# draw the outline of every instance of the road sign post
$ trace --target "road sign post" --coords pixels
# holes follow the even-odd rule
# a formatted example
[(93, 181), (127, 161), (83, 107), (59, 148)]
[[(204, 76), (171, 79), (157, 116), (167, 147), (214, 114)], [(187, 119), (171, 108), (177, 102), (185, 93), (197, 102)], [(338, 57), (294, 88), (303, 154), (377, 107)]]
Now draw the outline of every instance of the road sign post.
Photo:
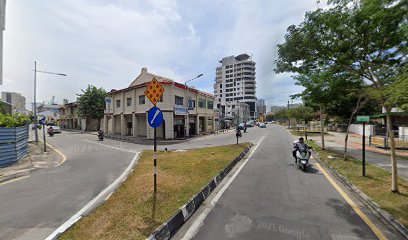
[(148, 85), (144, 93), (147, 98), (153, 103), (154, 107), (151, 108), (148, 112), (148, 122), (150, 126), (154, 129), (154, 195), (156, 195), (157, 189), (157, 143), (156, 128), (157, 128), (162, 124), (163, 120), (163, 114), (160, 109), (156, 107), (156, 104), (160, 99), (164, 92), (164, 89), (160, 84), (154, 77), (151, 82)]
[(357, 116), (357, 122), (361, 122), (363, 123), (362, 140), (362, 176), (365, 176), (365, 125), (368, 121), (369, 123), (370, 117), (368, 116)]

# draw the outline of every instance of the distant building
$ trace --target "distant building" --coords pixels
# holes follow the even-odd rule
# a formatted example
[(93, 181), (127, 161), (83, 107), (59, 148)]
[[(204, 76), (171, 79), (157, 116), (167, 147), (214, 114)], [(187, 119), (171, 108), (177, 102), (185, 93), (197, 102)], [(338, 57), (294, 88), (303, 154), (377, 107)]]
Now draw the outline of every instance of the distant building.
[(13, 110), (14, 106), (9, 103), (8, 103), (4, 101), (0, 100), (0, 113), (3, 114), (11, 114), (9, 115), (13, 114)]
[(272, 114), (276, 114), (278, 112), (283, 109), (285, 109), (288, 107), (286, 106), (271, 106), (270, 111)]
[(261, 114), (263, 115), (266, 114), (266, 109), (265, 100), (263, 99), (258, 99), (257, 102), (257, 107), (258, 115), (262, 115)]
[(0, 85), (2, 85), (3, 81), (3, 59), (3, 32), (5, 29), (5, 18), (6, 4), (6, 0), (0, 0)]
[(8, 103), (14, 106), (16, 112), (20, 112), (22, 113), (26, 111), (26, 98), (19, 93), (13, 92), (2, 92), (1, 97), (3, 101)]
[(240, 102), (248, 104), (250, 108), (250, 112), (249, 114), (251, 119), (256, 119), (257, 115), (257, 111), (256, 104), (257, 106), (256, 90), (255, 63), (250, 55), (246, 54), (241, 54), (237, 56), (231, 56), (222, 58), (219, 62), (222, 65), (216, 68), (216, 77), (214, 85), (214, 92), (216, 99), (216, 105), (219, 110), (227, 117), (227, 116), (231, 117), (232, 111)]
[(145, 95), (144, 92), (151, 79), (156, 78), (164, 88), (164, 94), (157, 104), (163, 113), (164, 119), (163, 123), (157, 129), (157, 137), (163, 139), (170, 139), (183, 137), (185, 132), (186, 136), (198, 134), (202, 132), (206, 133), (215, 131), (214, 106), (214, 95), (203, 92), (193, 88), (186, 89), (184, 85), (165, 77), (149, 73), (146, 68), (142, 68), (140, 75), (126, 88), (118, 90), (112, 90), (108, 93), (109, 97), (105, 99), (106, 105), (103, 128), (106, 133), (118, 134), (137, 137), (137, 136), (146, 137), (149, 139), (153, 138), (153, 130), (149, 125), (147, 121), (147, 112), (153, 105)]
[(59, 121), (60, 117), (60, 108), (61, 106), (57, 104), (42, 104), (38, 105), (37, 103), (37, 113), (38, 119), (44, 118), (49, 122), (54, 122)]

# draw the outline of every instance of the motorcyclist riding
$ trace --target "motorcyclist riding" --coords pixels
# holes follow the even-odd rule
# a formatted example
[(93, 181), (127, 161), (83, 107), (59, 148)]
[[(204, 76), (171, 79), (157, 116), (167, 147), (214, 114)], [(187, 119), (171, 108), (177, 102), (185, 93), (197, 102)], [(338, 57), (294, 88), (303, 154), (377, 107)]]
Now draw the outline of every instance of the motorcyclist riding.
[(48, 136), (53, 136), (54, 134), (52, 126), (49, 126), (48, 131), (47, 129), (47, 133), (50, 135)]
[(298, 142), (295, 142), (294, 144), (292, 153), (295, 160), (295, 164), (297, 164), (297, 158), (296, 153), (300, 148), (309, 149), (309, 147), (305, 142), (304, 144), (304, 139), (303, 137), (299, 137)]
[(101, 128), (98, 132), (98, 139), (102, 141), (103, 141), (104, 135), (103, 129), (102, 131)]

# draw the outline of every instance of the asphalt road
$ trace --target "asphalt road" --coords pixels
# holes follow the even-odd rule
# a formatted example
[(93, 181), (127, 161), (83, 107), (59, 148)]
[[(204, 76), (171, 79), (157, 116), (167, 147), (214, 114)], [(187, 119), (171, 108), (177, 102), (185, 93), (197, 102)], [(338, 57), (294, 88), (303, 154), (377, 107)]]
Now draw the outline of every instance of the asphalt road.
[[(141, 145), (106, 139), (102, 142), (97, 141), (97, 136), (75, 132), (64, 132), (51, 138), (47, 137), (47, 141), (63, 153), (68, 159), (58, 167), (39, 170), (33, 173), (30, 177), (0, 185), (0, 239), (44, 239), (119, 177), (129, 164), (137, 152), (147, 149), (154, 149), (149, 145)], [(157, 149), (162, 150), (167, 147), (171, 149), (184, 149), (231, 144), (236, 143), (235, 132), (216, 135), (211, 135), (200, 138), (196, 138), (184, 143), (168, 145), (160, 144)], [(251, 128), (239, 141), (257, 142), (265, 129)], [(39, 138), (42, 139), (41, 130)]]
[(137, 149), (129, 150), (120, 150), (116, 148), (107, 147), (96, 143), (96, 136), (65, 132), (49, 138), (49, 142), (67, 156), (67, 161), (58, 167), (36, 171), (28, 178), (5, 184), (0, 186), (0, 239), (28, 239), (32, 240), (45, 238), (114, 181), (126, 168), (134, 157)]
[[(291, 154), (291, 147), (294, 139), (283, 127), (267, 125), (269, 132), (247, 163), (221, 196), (216, 203), (208, 203), (203, 205), (214, 205), (203, 221), (201, 216), (196, 216), (189, 220), (189, 224), (180, 232), (193, 231), (193, 239), (298, 239), (378, 239), (369, 226), (362, 220), (319, 170), (313, 160), (311, 162), (313, 166), (305, 173), (295, 167)], [(351, 196), (366, 214), (389, 239), (398, 239), (397, 235), (390, 232), (355, 199)]]

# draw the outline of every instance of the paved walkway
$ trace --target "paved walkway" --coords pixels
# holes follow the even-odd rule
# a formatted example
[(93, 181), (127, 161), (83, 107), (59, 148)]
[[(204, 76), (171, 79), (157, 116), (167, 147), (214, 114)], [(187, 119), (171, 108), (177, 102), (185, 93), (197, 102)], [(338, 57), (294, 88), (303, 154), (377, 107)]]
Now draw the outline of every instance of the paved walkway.
[[(366, 161), (379, 167), (391, 173), (390, 151), (369, 146), (368, 145), (368, 139), (366, 139)], [(344, 133), (330, 132), (330, 135), (325, 135), (325, 141), (326, 149), (334, 151), (340, 153), (344, 153)], [(362, 151), (361, 136), (354, 134), (349, 135), (348, 154), (349, 155), (354, 158), (361, 160), (362, 158)], [(398, 176), (408, 181), (408, 160), (398, 156), (397, 161)], [(319, 145), (321, 145), (321, 139), (318, 135), (311, 138)], [(398, 151), (399, 156), (408, 156), (406, 151)]]

